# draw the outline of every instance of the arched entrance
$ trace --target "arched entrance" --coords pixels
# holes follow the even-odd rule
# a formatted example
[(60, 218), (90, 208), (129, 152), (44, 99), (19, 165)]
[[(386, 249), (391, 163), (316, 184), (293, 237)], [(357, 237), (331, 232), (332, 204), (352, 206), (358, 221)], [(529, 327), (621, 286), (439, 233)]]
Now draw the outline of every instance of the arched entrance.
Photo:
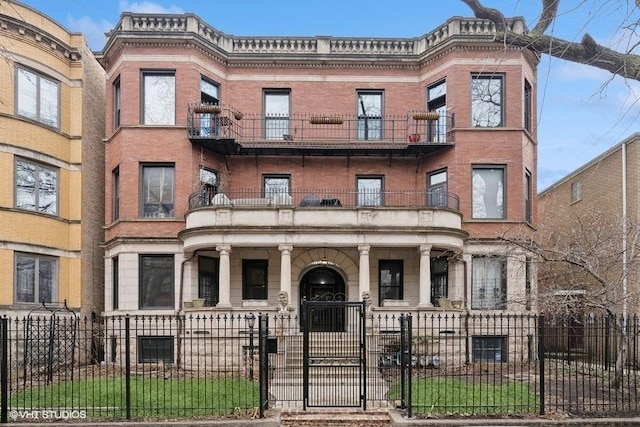
[[(346, 301), (345, 288), (345, 282), (342, 276), (336, 271), (327, 267), (318, 267), (307, 272), (302, 278), (300, 282), (300, 307), (302, 307), (304, 301)], [(332, 307), (317, 307), (308, 313), (310, 328), (314, 331), (321, 331), (336, 332), (345, 330), (345, 313), (343, 307), (330, 306)]]

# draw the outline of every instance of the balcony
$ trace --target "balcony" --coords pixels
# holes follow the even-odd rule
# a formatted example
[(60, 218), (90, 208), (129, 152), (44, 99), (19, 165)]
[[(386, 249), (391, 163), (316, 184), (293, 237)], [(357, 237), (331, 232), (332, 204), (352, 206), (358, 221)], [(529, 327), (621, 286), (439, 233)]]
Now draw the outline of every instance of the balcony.
[(434, 112), (410, 112), (404, 116), (361, 117), (337, 114), (320, 114), (277, 116), (265, 116), (257, 114), (244, 114), (229, 106), (190, 104), (188, 111), (187, 134), (192, 143), (224, 155), (252, 155), (267, 154), (271, 155), (362, 156), (377, 156), (382, 155), (411, 156), (428, 154), (452, 146), (453, 116), (441, 115)]
[(462, 229), (462, 214), (458, 211), (459, 198), (453, 193), (414, 191), (357, 192), (349, 190), (319, 189), (276, 193), (266, 195), (259, 190), (245, 190), (227, 191), (218, 193), (203, 191), (192, 194), (190, 198), (190, 209), (187, 214), (185, 228), (180, 234), (186, 252), (208, 247), (223, 241), (233, 246), (270, 246), (286, 241), (298, 246), (315, 246), (322, 245), (353, 246), (364, 237), (381, 246), (418, 246), (426, 241), (438, 247), (461, 251), (467, 235)]
[(192, 193), (189, 199), (189, 210), (208, 206), (217, 207), (258, 208), (291, 207), (324, 209), (329, 208), (429, 208), (448, 209), (459, 212), (459, 197), (451, 192), (433, 191), (400, 190), (396, 191), (372, 191), (360, 192), (353, 190), (319, 189), (313, 190), (302, 190), (291, 192), (275, 192), (271, 194), (265, 194), (261, 190), (249, 189), (240, 189), (221, 192), (207, 189)]

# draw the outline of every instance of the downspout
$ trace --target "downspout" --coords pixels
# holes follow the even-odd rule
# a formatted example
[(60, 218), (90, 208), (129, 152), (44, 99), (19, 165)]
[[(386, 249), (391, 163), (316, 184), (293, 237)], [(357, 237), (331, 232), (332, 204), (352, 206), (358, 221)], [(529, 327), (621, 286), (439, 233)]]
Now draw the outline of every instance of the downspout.
[(626, 142), (622, 142), (622, 148), (622, 216), (622, 271), (623, 275), (622, 280), (623, 302), (623, 323), (622, 328), (624, 336), (626, 335), (626, 329), (628, 310), (628, 288), (627, 275), (628, 271), (627, 248), (627, 181)]
[(179, 370), (181, 366), (182, 342), (181, 342), (183, 323), (183, 317), (181, 316), (183, 313), (183, 302), (184, 280), (184, 272), (186, 263), (194, 259), (197, 255), (197, 251), (193, 251), (195, 252), (189, 257), (181, 262), (180, 274), (179, 295), (178, 307), (176, 310), (177, 327), (176, 338), (177, 355), (176, 356), (176, 366)]

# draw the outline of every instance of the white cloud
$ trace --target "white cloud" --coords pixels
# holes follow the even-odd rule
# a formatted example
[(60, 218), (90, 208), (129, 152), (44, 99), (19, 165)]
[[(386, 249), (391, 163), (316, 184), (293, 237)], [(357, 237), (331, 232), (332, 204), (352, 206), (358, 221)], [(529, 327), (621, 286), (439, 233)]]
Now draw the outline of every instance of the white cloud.
[(67, 18), (68, 26), (71, 31), (81, 32), (87, 41), (89, 47), (93, 50), (101, 50), (104, 46), (106, 39), (105, 33), (111, 30), (115, 25), (105, 20), (95, 21), (87, 16), (82, 17), (77, 19), (70, 16)]
[(607, 71), (588, 65), (565, 61), (561, 61), (554, 64), (553, 71), (553, 77), (559, 79), (566, 81), (581, 80), (595, 80), (603, 82), (611, 78), (611, 73)]
[(177, 14), (184, 14), (183, 10), (177, 6), (173, 6), (165, 7), (159, 4), (150, 1), (130, 2), (125, 0), (121, 0), (119, 4), (119, 9), (123, 12), (125, 11), (137, 13), (154, 13)]

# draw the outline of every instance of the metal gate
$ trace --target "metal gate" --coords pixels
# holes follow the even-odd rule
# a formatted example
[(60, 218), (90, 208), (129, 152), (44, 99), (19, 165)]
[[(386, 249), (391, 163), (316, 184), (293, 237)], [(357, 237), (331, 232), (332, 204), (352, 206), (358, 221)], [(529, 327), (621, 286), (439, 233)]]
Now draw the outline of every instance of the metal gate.
[(303, 408), (312, 407), (360, 407), (366, 410), (366, 375), (365, 306), (363, 302), (327, 301), (305, 301), (302, 306), (303, 344)]

